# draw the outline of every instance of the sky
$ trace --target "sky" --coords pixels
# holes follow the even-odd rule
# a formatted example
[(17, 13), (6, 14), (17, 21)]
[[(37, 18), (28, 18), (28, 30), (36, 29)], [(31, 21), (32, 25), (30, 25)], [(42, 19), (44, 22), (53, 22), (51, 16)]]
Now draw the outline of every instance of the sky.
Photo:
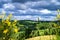
[(51, 21), (55, 20), (57, 13), (57, 11), (55, 10), (60, 9), (60, 0), (0, 0), (0, 15), (2, 15), (2, 12), (5, 12), (7, 16), (8, 15), (11, 13), (13, 14), (13, 19), (22, 20), (37, 20), (37, 18), (38, 18), (43, 21)]

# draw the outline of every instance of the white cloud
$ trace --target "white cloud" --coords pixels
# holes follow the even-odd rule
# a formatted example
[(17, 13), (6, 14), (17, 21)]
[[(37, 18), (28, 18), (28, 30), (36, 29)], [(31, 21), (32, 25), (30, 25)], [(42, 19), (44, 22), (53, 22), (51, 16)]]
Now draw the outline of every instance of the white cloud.
[(2, 14), (6, 13), (11, 14), (9, 13), (15, 14), (15, 12), (13, 11), (6, 11), (5, 9), (1, 8), (0, 9), (0, 14)]
[[(28, 8), (30, 9), (20, 10), (17, 11), (21, 13), (19, 14), (30, 14), (28, 13), (32, 14), (29, 12), (33, 12), (38, 13), (39, 11), (39, 10)], [(34, 14), (35, 13), (33, 13), (33, 14)]]
[(20, 8), (23, 9), (27, 9), (28, 7), (26, 5), (22, 4), (18, 6), (22, 7)]
[(19, 10), (17, 11), (21, 14), (44, 14), (42, 15), (47, 14), (51, 14), (56, 15), (57, 13), (57, 11), (53, 11), (46, 9), (39, 10), (35, 9), (28, 8), (30, 9), (23, 10)]
[(55, 5), (60, 5), (60, 2), (56, 2)]
[(27, 19), (26, 20), (29, 18), (31, 18), (31, 16), (14, 16), (13, 15), (14, 19), (21, 20)]
[(0, 0), (0, 2), (12, 2), (12, 0)]
[(25, 14), (26, 14), (26, 10), (18, 10), (18, 12), (20, 12), (21, 15), (22, 13)]
[(48, 1), (38, 1), (34, 2), (26, 2), (25, 5), (29, 7), (37, 6), (41, 5), (39, 6), (46, 6), (50, 4)]
[(54, 3), (54, 5), (60, 5), (60, 2), (57, 0), (51, 0), (51, 3)]
[(28, 6), (27, 6), (23, 3), (13, 3), (16, 8), (19, 9), (24, 9), (24, 10), (28, 8)]
[(57, 0), (51, 0), (52, 4), (53, 3), (57, 2)]
[(34, 7), (39, 7), (48, 6), (53, 5), (51, 6), (56, 5), (54, 6), (60, 5), (60, 2), (57, 0), (48, 0), (50, 1), (45, 0), (41, 0), (39, 1), (33, 1), (35, 2), (31, 1), (26, 2), (23, 4), (29, 7), (29, 8)]
[(0, 14), (5, 13), (7, 12), (2, 8), (0, 8)]
[(14, 16), (14, 19), (21, 20), (36, 20), (37, 22), (38, 18), (39, 17), (39, 20), (46, 21), (52, 21), (50, 20), (54, 21), (55, 19), (55, 17), (53, 16), (48, 16), (48, 18), (40, 17), (42, 16), (34, 16), (29, 15), (25, 16)]
[(40, 10), (40, 12), (46, 14), (50, 13), (52, 12), (46, 9), (42, 9), (44, 10)]
[[(54, 5), (60, 5), (60, 2), (56, 1), (58, 0), (51, 0), (49, 1), (43, 0), (39, 1), (36, 1), (32, 2), (34, 1), (30, 1), (23, 3), (12, 3), (4, 4), (4, 8), (14, 9), (15, 8), (20, 9), (24, 9), (24, 10), (34, 7), (38, 6), (36, 7), (41, 6), (41, 7), (44, 6), (48, 6), (53, 4)], [(6, 1), (8, 0), (4, 0)]]
[(14, 16), (14, 19), (21, 20), (37, 20), (38, 17), (40, 18), (42, 18), (38, 16), (34, 16), (29, 15), (25, 16)]
[(54, 21), (56, 17), (54, 16), (48, 16), (48, 18), (42, 17), (41, 16), (42, 19), (40, 20), (49, 21)]
[[(35, 16), (29, 15), (24, 15), (26, 16), (22, 15), (18, 16), (13, 15), (13, 19), (22, 20), (37, 20), (38, 16), (40, 19), (40, 20), (49, 21), (54, 20), (55, 16), (46, 16), (48, 17), (47, 19), (45, 15), (43, 18), (40, 14), (40, 16), (36, 15)], [(52, 14), (56, 14), (56, 10), (55, 12), (54, 10)], [(33, 11), (31, 12), (36, 12), (32, 9), (28, 9), (31, 10)], [(1, 11), (5, 11), (6, 12), (3, 8)], [(23, 10), (18, 10), (22, 12), (23, 12)], [(38, 13), (40, 10), (37, 10)], [(9, 14), (11, 11), (8, 11)], [(27, 13), (29, 11), (26, 10)], [(12, 13), (16, 14), (13, 12), (12, 12)], [(51, 12), (52, 12), (52, 11), (51, 10)], [(17, 12), (17, 14), (18, 14), (18, 13)], [(44, 13), (43, 14), (44, 16)], [(25, 13), (25, 12), (24, 12), (24, 13)]]
[(15, 9), (15, 6), (13, 4), (9, 3), (8, 4), (4, 4), (3, 7), (5, 9)]
[(27, 9), (27, 11), (34, 12), (38, 12), (40, 11), (36, 9), (32, 9), (31, 8)]

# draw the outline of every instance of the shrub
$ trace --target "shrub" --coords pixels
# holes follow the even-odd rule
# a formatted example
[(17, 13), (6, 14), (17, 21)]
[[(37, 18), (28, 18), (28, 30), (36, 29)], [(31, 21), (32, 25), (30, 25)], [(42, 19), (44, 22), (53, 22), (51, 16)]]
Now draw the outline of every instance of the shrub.
[[(8, 16), (5, 20), (3, 16), (1, 23), (0, 21), (0, 38), (2, 38), (2, 40), (16, 40), (17, 39), (16, 35), (17, 37), (16, 33), (17, 34), (19, 29), (18, 28), (16, 25), (17, 21), (18, 20), (13, 20), (15, 21), (11, 22), (10, 18), (11, 20), (12, 14), (8, 15)], [(14, 37), (15, 38), (12, 37), (13, 35)], [(4, 16), (5, 16), (5, 15), (4, 14)]]

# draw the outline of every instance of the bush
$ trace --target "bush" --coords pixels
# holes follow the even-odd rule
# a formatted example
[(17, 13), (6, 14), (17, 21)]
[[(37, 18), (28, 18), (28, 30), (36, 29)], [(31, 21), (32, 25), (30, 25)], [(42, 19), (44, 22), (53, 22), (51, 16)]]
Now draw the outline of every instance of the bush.
[[(17, 20), (14, 20), (12, 23), (10, 19), (11, 19), (12, 15), (12, 14), (8, 15), (8, 16), (4, 21), (4, 17), (3, 17), (1, 22), (0, 23), (0, 35), (1, 33), (0, 38), (2, 38), (2, 40), (16, 40), (17, 38), (17, 37), (19, 30), (17, 26), (16, 27)], [(4, 14), (4, 16), (5, 16), (5, 15)], [(13, 36), (15, 37), (12, 37)]]
[(44, 32), (45, 35), (49, 35), (49, 29), (46, 29)]
[(16, 38), (19, 40), (25, 40), (25, 38), (26, 36), (24, 31), (22, 31), (18, 33), (20, 35)]

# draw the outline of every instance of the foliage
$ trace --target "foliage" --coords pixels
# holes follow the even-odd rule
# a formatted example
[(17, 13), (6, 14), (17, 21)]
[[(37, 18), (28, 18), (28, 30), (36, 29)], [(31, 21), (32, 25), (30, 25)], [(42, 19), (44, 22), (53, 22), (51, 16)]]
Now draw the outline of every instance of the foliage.
[[(16, 26), (17, 20), (14, 20), (12, 23), (11, 20), (10, 20), (12, 16), (12, 14), (8, 15), (8, 17), (5, 20), (3, 16), (1, 23), (0, 23), (0, 34), (1, 35), (0, 38), (2, 38), (2, 40), (16, 40), (18, 38), (16, 37), (17, 35), (14, 34), (17, 34), (18, 33), (18, 30), (19, 30), (18, 27)], [(12, 37), (13, 34), (14, 38)], [(6, 16), (4, 15), (4, 16)], [(14, 36), (15, 35), (15, 36)]]

